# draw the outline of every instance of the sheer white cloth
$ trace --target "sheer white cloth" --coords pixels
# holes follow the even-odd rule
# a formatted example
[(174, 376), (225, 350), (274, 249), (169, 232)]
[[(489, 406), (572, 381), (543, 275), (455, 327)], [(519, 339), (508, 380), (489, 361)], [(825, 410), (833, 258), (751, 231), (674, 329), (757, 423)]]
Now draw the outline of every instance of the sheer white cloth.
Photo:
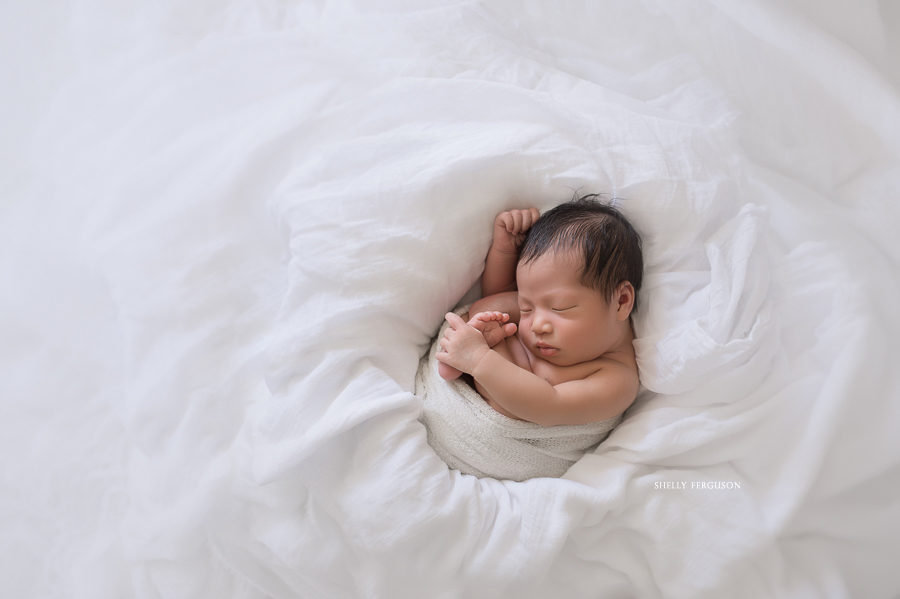
[[(622, 419), (621, 415), (599, 422), (574, 426), (556, 426), (548, 427), (510, 418), (496, 411), (461, 377), (451, 381), (441, 379), (435, 354), (448, 324), (445, 322), (416, 372), (415, 393), (424, 401), (420, 420), (426, 428), (428, 443), (449, 467), (474, 476), (516, 481), (540, 477), (560, 477), (590, 449), (595, 448)], [(458, 315), (469, 310), (465, 307), (455, 311)]]
[[(0, 595), (12, 597), (386, 597), (895, 597), (900, 591), (900, 443), (900, 288), (900, 103), (896, 85), (896, 16), (888, 2), (655, 1), (245, 0), (130, 2), (78, 0), (48, 35), (31, 35), (23, 18), (1, 19), (5, 84), (0, 99), (31, 108), (27, 84), (55, 59), (72, 73), (34, 131), (4, 127), (5, 166), (29, 164), (33, 187), (0, 203)], [(496, 213), (514, 207), (550, 208), (576, 191), (615, 197), (645, 239), (646, 284), (635, 324), (644, 391), (609, 437), (560, 477), (504, 482), (454, 473), (429, 447), (414, 386), (416, 368), (447, 311), (478, 283)], [(39, 6), (13, 0), (0, 11)]]

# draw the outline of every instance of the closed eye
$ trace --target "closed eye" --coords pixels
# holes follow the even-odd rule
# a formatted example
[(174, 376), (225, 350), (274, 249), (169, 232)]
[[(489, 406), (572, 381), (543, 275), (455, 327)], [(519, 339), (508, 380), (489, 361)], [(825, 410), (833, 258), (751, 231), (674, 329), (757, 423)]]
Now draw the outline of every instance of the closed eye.
[(553, 311), (556, 312), (560, 312), (572, 309), (573, 308), (577, 306), (569, 306), (571, 307), (563, 308), (553, 308)]

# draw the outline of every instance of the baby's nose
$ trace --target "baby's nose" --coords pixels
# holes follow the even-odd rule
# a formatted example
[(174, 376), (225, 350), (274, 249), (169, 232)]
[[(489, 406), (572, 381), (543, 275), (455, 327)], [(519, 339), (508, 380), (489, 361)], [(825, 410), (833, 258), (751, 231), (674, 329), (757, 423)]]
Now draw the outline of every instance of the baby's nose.
[(536, 315), (532, 323), (532, 332), (537, 333), (546, 333), (551, 331), (551, 325), (549, 320), (539, 315)]

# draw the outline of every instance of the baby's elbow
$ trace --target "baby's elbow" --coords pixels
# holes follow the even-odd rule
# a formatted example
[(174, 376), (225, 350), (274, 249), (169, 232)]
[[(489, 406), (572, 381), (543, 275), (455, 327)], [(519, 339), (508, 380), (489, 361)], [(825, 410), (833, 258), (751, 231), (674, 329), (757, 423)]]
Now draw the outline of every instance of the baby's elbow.
[(469, 310), (469, 315), (471, 316), (480, 312), (495, 311), (499, 311), (510, 315), (510, 322), (518, 322), (519, 315), (517, 301), (517, 293), (513, 291), (494, 294), (482, 298), (473, 303)]
[(496, 309), (497, 302), (493, 299), (493, 295), (488, 297), (482, 298), (474, 302), (469, 309), (469, 315), (472, 316), (480, 312), (492, 311)]
[(567, 424), (564, 410), (561, 408), (559, 395), (557, 394), (543, 403), (542, 409), (538, 413), (534, 414), (530, 421), (541, 426), (549, 427)]
[(530, 421), (538, 425), (546, 427), (558, 426), (558, 425), (562, 424), (557, 418), (553, 418), (552, 415), (542, 415)]

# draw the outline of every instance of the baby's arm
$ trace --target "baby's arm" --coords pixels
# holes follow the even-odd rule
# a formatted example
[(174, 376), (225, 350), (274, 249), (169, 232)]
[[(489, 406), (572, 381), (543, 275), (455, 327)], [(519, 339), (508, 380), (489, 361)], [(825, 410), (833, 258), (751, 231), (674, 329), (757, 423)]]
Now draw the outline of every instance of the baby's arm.
[[(478, 312), (466, 323), (482, 333), (485, 342), (490, 349), (507, 337), (516, 333), (517, 324), (510, 322), (510, 315), (496, 311), (489, 312)], [(446, 380), (453, 380), (459, 377), (463, 372), (440, 361), (438, 368), (440, 377)]]
[(482, 292), (485, 297), (499, 293), (517, 290), (515, 276), (520, 246), (524, 240), (525, 234), (538, 219), (541, 213), (535, 208), (523, 210), (513, 210), (501, 213), (495, 219), (492, 245), (486, 259), (485, 269), (482, 278)]
[(509, 315), (508, 322), (518, 324), (520, 317), (520, 313), (518, 305), (517, 291), (510, 291), (487, 296), (474, 302), (470, 308), (469, 314), (476, 314), (480, 312), (492, 312), (497, 311)]
[(518, 418), (545, 426), (587, 424), (608, 419), (623, 413), (635, 400), (639, 385), (637, 375), (625, 366), (611, 363), (584, 379), (552, 385), (544, 379), (508, 361), (495, 351), (487, 349), (470, 373), (498, 405)]
[(549, 382), (509, 361), (487, 346), (482, 334), (454, 314), (447, 314), (452, 330), (446, 330), (441, 349), (437, 354), (437, 359), (472, 375), (498, 405), (518, 418), (545, 426), (584, 424), (608, 419), (624, 412), (636, 398), (639, 384), (637, 374), (623, 365), (611, 363), (584, 379), (566, 382), (553, 386)]
[[(512, 332), (492, 343), (488, 342), (489, 348), (504, 338), (514, 333), (520, 316), (518, 308), (515, 275), (518, 261), (519, 249), (527, 232), (540, 215), (536, 207), (525, 210), (515, 210), (504, 212), (498, 215), (495, 220), (492, 246), (489, 251), (482, 279), (482, 292), (484, 297), (473, 304), (469, 313), (474, 314), (499, 311), (508, 315), (509, 323), (502, 328), (507, 329), (512, 325)], [(439, 375), (446, 380), (453, 380), (459, 377), (463, 372), (441, 361), (439, 365)], [(479, 330), (483, 329), (474, 318), (467, 323)], [(492, 330), (497, 329), (497, 325), (492, 325)]]

